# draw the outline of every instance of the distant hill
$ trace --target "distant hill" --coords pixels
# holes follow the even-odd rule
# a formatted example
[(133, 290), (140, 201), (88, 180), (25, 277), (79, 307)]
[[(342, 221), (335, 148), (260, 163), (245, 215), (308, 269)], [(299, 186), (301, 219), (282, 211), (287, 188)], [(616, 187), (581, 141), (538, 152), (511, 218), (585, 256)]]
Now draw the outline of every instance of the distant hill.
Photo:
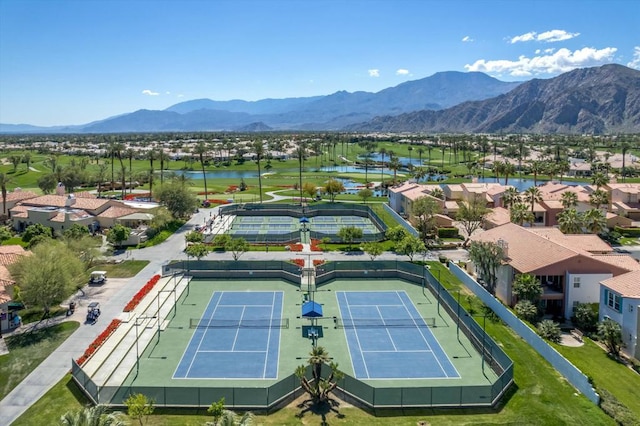
[(447, 109), (436, 111), (421, 111), (391, 116), (381, 116), (363, 123), (347, 126), (344, 130), (357, 131), (402, 132), (478, 132), (485, 133), (510, 132), (599, 134), (640, 132), (640, 71), (614, 64), (574, 70), (547, 80), (535, 79), (524, 83), (507, 93), (488, 100), (465, 102)]
[[(507, 92), (520, 84), (516, 82), (503, 82), (482, 73), (465, 73), (449, 71), (437, 73), (429, 77), (403, 83), (376, 93), (340, 91), (329, 95), (301, 98), (267, 99), (252, 102), (240, 100), (218, 101), (207, 99), (197, 99), (176, 104), (162, 111), (142, 110), (120, 115), (78, 127), (72, 131), (94, 133), (185, 131), (233, 131), (243, 128), (251, 128), (252, 123), (261, 123), (271, 130), (340, 130), (349, 125), (370, 120), (377, 116), (394, 115), (426, 109), (436, 110), (452, 106), (465, 101), (487, 99)], [(29, 131), (70, 131), (71, 127), (32, 129)], [(5, 132), (21, 132), (20, 128), (7, 127)]]

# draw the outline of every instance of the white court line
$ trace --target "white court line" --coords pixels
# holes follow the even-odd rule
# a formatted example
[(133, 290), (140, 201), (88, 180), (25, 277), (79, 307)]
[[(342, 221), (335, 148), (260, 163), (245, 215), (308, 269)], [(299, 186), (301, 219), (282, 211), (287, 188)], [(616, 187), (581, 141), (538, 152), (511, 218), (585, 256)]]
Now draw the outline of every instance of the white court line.
[[(449, 377), (441, 363), (439, 357), (435, 355), (435, 354), (424, 333), (424, 327), (426, 327), (427, 328), (427, 332), (430, 333), (431, 337), (436, 340), (436, 342), (439, 346), (439, 343), (433, 334), (428, 328), (428, 325), (424, 324), (424, 320), (421, 319), (419, 320), (423, 323), (419, 328), (417, 323), (416, 326), (418, 329), (423, 339), (433, 354), (433, 355), (441, 370), (445, 377)], [(403, 303), (405, 308), (405, 309), (410, 316), (412, 315), (411, 311), (408, 309), (407, 305)], [(444, 352), (444, 351), (440, 345), (440, 349)], [(407, 297), (406, 292), (402, 291)], [(414, 318), (413, 322), (416, 323), (416, 321)], [(415, 307), (412, 303), (412, 305), (415, 310)], [(397, 292), (398, 294), (401, 292)], [(451, 365), (450, 361), (449, 362)]]
[[(207, 332), (207, 328), (206, 327), (201, 337), (198, 345), (187, 370), (186, 376), (188, 376), (192, 367), (196, 357), (199, 351), (205, 336)], [(217, 309), (220, 305), (220, 302), (222, 298), (221, 294), (220, 297), (215, 305), (213, 310), (212, 315), (209, 319), (207, 326), (209, 326)], [(208, 308), (211, 301), (216, 293), (215, 291), (211, 297), (209, 303), (206, 308)], [(208, 311), (205, 309), (205, 313)], [(185, 352), (186, 354), (186, 349)]]

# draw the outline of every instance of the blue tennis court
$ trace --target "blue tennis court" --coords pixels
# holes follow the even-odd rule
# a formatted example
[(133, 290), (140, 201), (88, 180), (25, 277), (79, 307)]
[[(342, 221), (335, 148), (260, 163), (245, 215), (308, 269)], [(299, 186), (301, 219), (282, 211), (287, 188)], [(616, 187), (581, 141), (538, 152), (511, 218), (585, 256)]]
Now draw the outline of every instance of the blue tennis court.
[(201, 318), (190, 325), (196, 329), (172, 378), (201, 379), (277, 379), (280, 339), (280, 330), (284, 322), (282, 317), (283, 303), (283, 291), (265, 292), (245, 292), (224, 291), (214, 292)]
[(419, 379), (442, 378), (460, 378), (458, 373), (409, 297), (404, 291), (381, 291), (377, 292), (337, 291), (336, 295), (342, 319), (340, 326), (344, 327), (355, 376), (359, 379)]

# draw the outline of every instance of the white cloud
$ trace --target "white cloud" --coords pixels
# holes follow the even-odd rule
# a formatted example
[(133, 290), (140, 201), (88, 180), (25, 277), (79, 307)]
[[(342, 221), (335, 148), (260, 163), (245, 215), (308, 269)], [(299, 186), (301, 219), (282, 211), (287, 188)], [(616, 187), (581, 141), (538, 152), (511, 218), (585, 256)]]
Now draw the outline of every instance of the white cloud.
[(179, 94), (178, 93), (177, 98), (181, 98), (185, 96), (183, 94)]
[(148, 89), (146, 89), (142, 91), (142, 94), (150, 96), (158, 96), (159, 94), (159, 92), (154, 92)]
[(462, 42), (472, 42), (475, 40), (471, 38), (471, 37), (467, 35), (468, 36), (466, 36), (462, 38)]
[(172, 93), (169, 91), (164, 92), (167, 94), (165, 95), (169, 95)]
[(408, 75), (410, 74), (409, 70), (405, 69), (399, 69), (396, 71), (396, 75)]
[(627, 66), (631, 68), (640, 69), (640, 46), (635, 46), (634, 48), (633, 59), (631, 62), (627, 63)]
[(567, 40), (574, 38), (580, 35), (580, 33), (571, 33), (564, 30), (553, 30), (547, 31), (542, 33), (537, 36), (537, 41), (550, 42), (555, 42)]
[(369, 69), (368, 72), (369, 76), (372, 77), (380, 77), (379, 69)]
[(547, 42), (547, 43), (568, 40), (576, 37), (580, 35), (580, 33), (571, 33), (564, 30), (551, 30), (539, 34), (535, 32), (530, 32), (517, 36), (511, 38), (509, 42), (512, 44), (519, 42), (526, 42), (530, 41)]
[(513, 44), (519, 42), (523, 42), (535, 40), (535, 37), (536, 33), (534, 32), (530, 32), (511, 38), (510, 43)]
[(523, 55), (519, 57), (517, 61), (505, 60), (489, 60), (481, 59), (470, 65), (465, 65), (466, 71), (478, 71), (493, 74), (505, 74), (518, 77), (540, 74), (554, 74), (566, 72), (576, 68), (599, 65), (612, 61), (617, 48), (609, 47), (600, 50), (593, 48), (586, 47), (572, 52), (564, 47), (549, 55), (535, 56), (530, 58)]

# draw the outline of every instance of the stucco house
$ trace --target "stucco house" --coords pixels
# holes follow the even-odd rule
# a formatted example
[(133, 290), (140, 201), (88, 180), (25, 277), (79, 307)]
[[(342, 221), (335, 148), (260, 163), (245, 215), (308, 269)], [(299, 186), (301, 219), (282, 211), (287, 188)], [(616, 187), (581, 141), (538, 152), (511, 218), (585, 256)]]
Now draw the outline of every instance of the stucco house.
[(11, 209), (11, 215), (14, 229), (21, 231), (31, 224), (38, 223), (51, 228), (55, 231), (63, 232), (74, 224), (78, 224), (86, 226), (93, 230), (109, 228), (115, 224), (119, 218), (126, 217), (139, 211), (129, 207), (120, 201), (108, 199), (99, 199), (88, 193), (57, 195), (45, 195), (24, 200)]
[(8, 270), (8, 266), (18, 261), (20, 256), (28, 255), (31, 253), (24, 250), (22, 246), (16, 245), (8, 245), (6, 246), (0, 246), (0, 329), (5, 330), (10, 329), (15, 327), (14, 317), (15, 311), (23, 306), (20, 304), (13, 303), (11, 288), (16, 284)]
[(499, 268), (495, 293), (498, 298), (512, 307), (517, 301), (512, 293), (512, 285), (516, 275), (526, 273), (534, 275), (543, 287), (543, 293), (541, 297), (546, 313), (567, 318), (571, 317), (575, 306), (579, 303), (598, 303), (600, 299), (599, 285), (601, 281), (640, 269), (640, 263), (628, 255), (615, 253), (611, 247), (595, 235), (565, 235), (556, 228), (526, 228), (510, 223), (489, 230), (472, 237), (471, 241), (488, 241), (502, 244), (506, 250), (503, 265)]
[(607, 317), (621, 325), (622, 331), (622, 338), (624, 345), (622, 352), (626, 355), (640, 360), (640, 346), (638, 343), (638, 332), (640, 329), (640, 317), (639, 313), (640, 307), (640, 271), (634, 271), (601, 281), (600, 286), (600, 299), (599, 320), (602, 321)]

